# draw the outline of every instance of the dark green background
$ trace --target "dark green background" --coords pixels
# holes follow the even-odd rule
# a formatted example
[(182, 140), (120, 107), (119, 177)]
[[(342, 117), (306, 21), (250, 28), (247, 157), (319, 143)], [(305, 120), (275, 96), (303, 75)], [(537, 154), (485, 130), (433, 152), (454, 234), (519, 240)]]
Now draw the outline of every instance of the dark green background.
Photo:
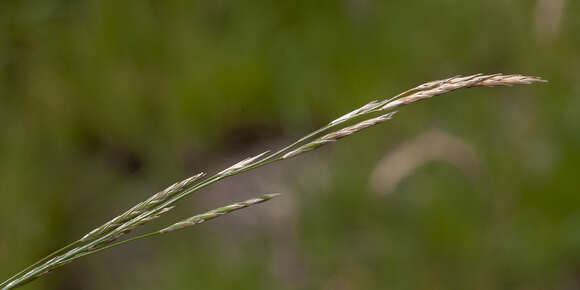
[[(354, 0), (342, 1), (19, 1), (0, 2), (0, 271), (3, 278), (70, 241), (164, 186), (201, 170), (212, 173), (247, 156), (280, 146), (371, 100), (390, 96), (422, 82), (460, 74), (504, 72), (543, 76), (551, 83), (524, 87), (465, 90), (404, 108), (393, 120), (318, 151), (230, 179), (180, 203), (176, 211), (149, 227), (153, 229), (194, 213), (265, 192), (283, 192), (284, 197), (181, 233), (139, 242), (78, 261), (29, 285), (28, 289), (564, 289), (580, 289), (580, 193), (578, 182), (580, 167), (580, 2), (571, 0), (401, 1)], [(405, 177), (389, 195), (373, 189), (368, 180), (380, 159), (431, 130), (441, 130), (469, 145), (480, 161), (474, 177), (442, 160), (428, 161)]]

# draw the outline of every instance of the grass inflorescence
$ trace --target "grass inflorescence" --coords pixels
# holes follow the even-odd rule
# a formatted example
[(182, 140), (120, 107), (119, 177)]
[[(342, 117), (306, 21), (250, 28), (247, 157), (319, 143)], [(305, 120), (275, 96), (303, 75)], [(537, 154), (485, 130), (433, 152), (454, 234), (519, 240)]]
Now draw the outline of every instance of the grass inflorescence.
[[(182, 220), (159, 230), (131, 238), (126, 237), (132, 230), (160, 217), (173, 208), (175, 203), (187, 196), (221, 180), (277, 161), (288, 159), (313, 150), (393, 118), (397, 108), (419, 101), (464, 88), (506, 86), (529, 84), (546, 81), (536, 77), (497, 74), (491, 75), (476, 74), (464, 77), (460, 76), (426, 83), (415, 87), (393, 97), (380, 101), (375, 100), (336, 119), (319, 129), (303, 137), (291, 144), (273, 153), (268, 151), (243, 160), (205, 179), (205, 173), (200, 173), (174, 184), (159, 192), (100, 226), (90, 231), (78, 240), (45, 257), (1, 283), (2, 289), (11, 289), (21, 286), (79, 258), (133, 241), (167, 233), (192, 226), (246, 207), (267, 201), (279, 195), (269, 194), (233, 204)], [(349, 126), (342, 126), (346, 122), (352, 121), (363, 117), (367, 118)], [(381, 114), (374, 118), (371, 114)]]

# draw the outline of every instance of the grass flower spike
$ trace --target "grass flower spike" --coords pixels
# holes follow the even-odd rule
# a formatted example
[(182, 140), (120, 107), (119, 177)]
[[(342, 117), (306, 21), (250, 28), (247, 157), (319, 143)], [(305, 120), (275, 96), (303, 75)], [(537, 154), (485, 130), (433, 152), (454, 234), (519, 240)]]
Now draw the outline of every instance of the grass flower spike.
[[(395, 113), (393, 110), (412, 103), (466, 88), (523, 85), (547, 81), (537, 77), (497, 74), (489, 75), (477, 74), (464, 77), (458, 76), (436, 81), (428, 82), (410, 89), (393, 97), (380, 101), (373, 101), (338, 118), (319, 129), (301, 138), (289, 145), (273, 153), (267, 151), (256, 156), (245, 159), (211, 176), (202, 179), (206, 174), (200, 173), (176, 183), (144, 200), (128, 210), (86, 234), (78, 240), (45, 257), (12, 276), (0, 284), (1, 289), (12, 289), (33, 281), (39, 277), (79, 258), (130, 242), (192, 226), (249, 206), (267, 201), (277, 196), (277, 194), (263, 195), (259, 197), (230, 205), (188, 218), (158, 230), (138, 236), (127, 238), (128, 234), (138, 227), (146, 225), (149, 221), (162, 217), (164, 213), (172, 209), (178, 201), (206, 187), (231, 176), (305, 153), (391, 119)], [(342, 124), (363, 117), (367, 118), (351, 126), (342, 126)], [(374, 117), (369, 114), (381, 115)]]

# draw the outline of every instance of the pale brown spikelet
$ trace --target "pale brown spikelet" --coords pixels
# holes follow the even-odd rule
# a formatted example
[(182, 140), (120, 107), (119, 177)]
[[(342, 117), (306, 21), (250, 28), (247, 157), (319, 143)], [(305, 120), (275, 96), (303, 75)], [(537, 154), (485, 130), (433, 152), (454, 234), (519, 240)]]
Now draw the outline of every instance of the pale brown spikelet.
[(353, 118), (366, 113), (380, 105), (380, 101), (374, 100), (365, 105), (350, 112), (330, 122), (331, 125), (337, 124), (342, 122)]
[(392, 112), (373, 118), (363, 121), (351, 126), (349, 126), (335, 132), (330, 133), (320, 138), (324, 142), (333, 142), (340, 139), (367, 128), (383, 122), (387, 120), (391, 119), (396, 112)]
[(478, 74), (464, 77), (455, 77), (440, 81), (430, 82), (416, 88), (426, 88), (396, 99), (386, 103), (380, 110), (391, 110), (395, 108), (439, 95), (448, 93), (462, 88), (481, 87), (510, 86), (517, 85), (530, 84), (538, 82), (547, 82), (539, 77), (534, 77), (519, 75), (505, 75), (501, 74), (487, 75)]
[(144, 202), (144, 206), (147, 207), (161, 203), (165, 201), (170, 197), (180, 192), (191, 185), (201, 177), (205, 176), (204, 172), (197, 174), (186, 179), (182, 181), (175, 183), (169, 187), (155, 194), (148, 199)]
[(262, 153), (252, 157), (247, 158), (223, 170), (216, 175), (228, 175), (233, 173), (250, 165), (255, 161), (262, 157), (270, 151), (266, 151)]
[(376, 125), (385, 121), (391, 119), (396, 112), (389, 112), (389, 113), (373, 118), (363, 121), (351, 126), (346, 127), (342, 129), (325, 135), (292, 151), (289, 152), (282, 156), (282, 159), (287, 159), (298, 155), (315, 149), (325, 144), (333, 142), (357, 132), (372, 126)]
[(496, 75), (481, 82), (473, 86), (484, 86), (488, 87), (501, 86), (510, 86), (515, 85), (530, 84), (538, 82), (547, 82), (547, 80), (544, 80), (539, 77), (531, 76), (525, 76), (517, 74), (509, 75), (503, 75), (499, 74), (501, 75)]

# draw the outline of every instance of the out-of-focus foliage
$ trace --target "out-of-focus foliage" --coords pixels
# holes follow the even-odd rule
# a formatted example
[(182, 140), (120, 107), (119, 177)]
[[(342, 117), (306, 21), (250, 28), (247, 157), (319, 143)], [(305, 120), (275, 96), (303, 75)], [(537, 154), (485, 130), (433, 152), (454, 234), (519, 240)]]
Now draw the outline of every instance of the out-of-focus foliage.
[[(160, 188), (197, 171), (214, 170), (263, 149), (273, 149), (372, 99), (386, 97), (428, 80), (475, 72), (536, 74), (551, 81), (548, 85), (463, 91), (405, 108), (393, 121), (325, 149), (233, 179), (187, 200), (161, 224), (261, 192), (283, 191), (286, 196), (261, 206), (184, 232), (120, 248), (72, 264), (31, 284), (28, 289), (537, 289), (580, 289), (580, 194), (577, 183), (580, 170), (580, 2), (571, 0), (401, 1), (51, 1), (0, 1), (0, 272), (4, 277), (72, 240)], [(475, 168), (468, 173), (444, 160), (429, 161), (410, 172), (388, 193), (373, 188), (370, 177), (382, 158), (420, 135), (435, 129), (455, 137), (475, 152)]]

